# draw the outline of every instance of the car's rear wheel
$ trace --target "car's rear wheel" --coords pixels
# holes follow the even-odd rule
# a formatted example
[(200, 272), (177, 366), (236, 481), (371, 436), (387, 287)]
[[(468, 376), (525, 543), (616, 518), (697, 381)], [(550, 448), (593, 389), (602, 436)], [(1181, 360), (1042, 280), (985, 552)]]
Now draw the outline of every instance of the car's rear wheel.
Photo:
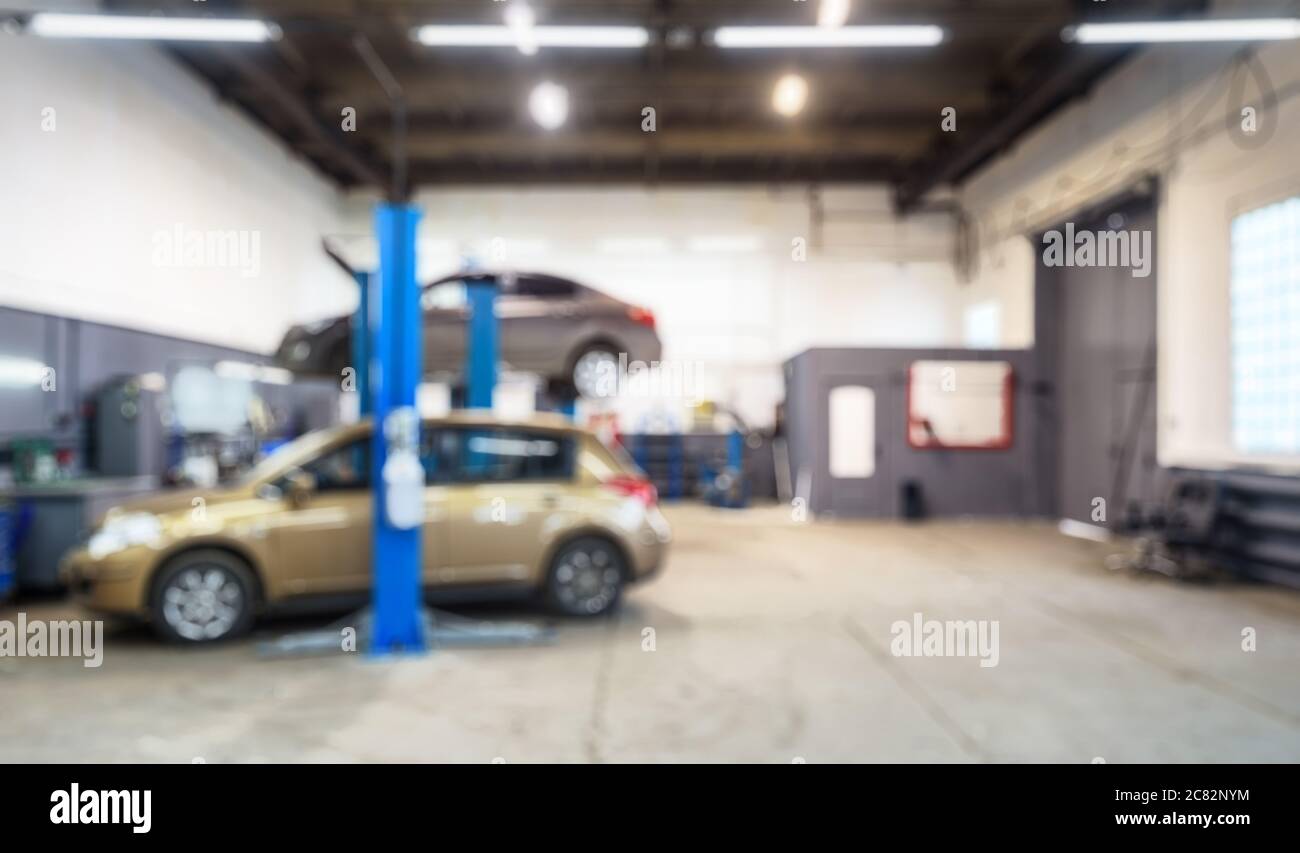
[(153, 627), (164, 639), (185, 643), (205, 643), (230, 639), (247, 632), (253, 622), (256, 585), (252, 572), (242, 560), (224, 551), (200, 550), (182, 554), (171, 561), (161, 572), (154, 586), (151, 612)]
[(566, 615), (584, 617), (597, 616), (611, 611), (619, 602), (626, 579), (626, 566), (623, 556), (614, 544), (600, 537), (589, 536), (576, 539), (560, 548), (553, 559), (547, 576), (546, 597), (551, 607)]
[(575, 392), (580, 396), (586, 398), (600, 398), (613, 396), (617, 393), (618, 383), (619, 358), (616, 351), (608, 345), (601, 344), (586, 348), (573, 360), (570, 381)]

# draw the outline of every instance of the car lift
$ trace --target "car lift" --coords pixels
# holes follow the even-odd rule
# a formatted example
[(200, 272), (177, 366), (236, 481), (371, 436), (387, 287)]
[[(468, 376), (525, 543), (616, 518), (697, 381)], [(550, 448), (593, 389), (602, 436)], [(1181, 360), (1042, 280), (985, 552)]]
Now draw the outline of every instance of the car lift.
[[(290, 635), (260, 647), (263, 655), (304, 654), (356, 650), (379, 656), (397, 653), (415, 654), (447, 645), (513, 645), (543, 642), (553, 638), (554, 630), (524, 622), (492, 622), (468, 619), (421, 606), (421, 526), (425, 517), (423, 467), (419, 464), (420, 418), (414, 403), (422, 373), (420, 290), (416, 281), (416, 231), (421, 211), (407, 201), (405, 156), (397, 156), (389, 199), (376, 208), (375, 227), (379, 245), (378, 293), (370, 288), (375, 276), (355, 271), (326, 244), (325, 251), (360, 285), (360, 302), (353, 326), (353, 347), (361, 414), (373, 416), (371, 449), (373, 606), (321, 631)], [(466, 282), (473, 309), (466, 369), (470, 405), (490, 405), (496, 376), (498, 330), (494, 310), (496, 283)], [(399, 152), (404, 150), (405, 107), (399, 87), (362, 35), (356, 47), (392, 101)], [(347, 629), (355, 630), (353, 649), (344, 649)]]
[[(414, 236), (419, 213), (415, 207), (384, 204), (377, 209), (376, 225), (380, 240), (379, 290), (372, 289), (376, 275), (354, 270), (326, 244), (325, 252), (356, 281), (361, 295), (353, 326), (352, 350), (361, 417), (373, 417), (371, 460), (374, 589), (372, 606), (318, 631), (294, 633), (260, 645), (259, 652), (265, 656), (320, 654), (343, 651), (342, 631), (355, 630), (355, 649), (379, 656), (394, 653), (418, 653), (430, 648), (537, 644), (554, 638), (554, 629), (529, 623), (476, 620), (421, 606), (420, 587), (421, 543), (419, 524), (407, 528), (395, 523), (390, 510), (390, 485), (383, 470), (395, 443), (405, 452), (419, 447), (418, 436), (409, 435), (414, 412), (415, 390), (421, 375), (419, 290), (414, 278)], [(465, 404), (473, 408), (490, 408), (497, 375), (498, 326), (495, 315), (496, 277), (470, 274), (464, 277), (471, 309), (465, 372)]]

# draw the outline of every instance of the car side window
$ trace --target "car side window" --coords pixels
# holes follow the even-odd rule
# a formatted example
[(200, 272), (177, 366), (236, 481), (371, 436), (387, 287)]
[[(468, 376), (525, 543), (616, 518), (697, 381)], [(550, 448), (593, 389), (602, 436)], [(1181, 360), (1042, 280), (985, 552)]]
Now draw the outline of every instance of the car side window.
[(575, 291), (575, 283), (563, 279), (546, 277), (520, 276), (515, 284), (512, 292), (520, 296), (553, 299), (574, 297)]
[(420, 444), (420, 460), (425, 473), (425, 486), (452, 483), (453, 466), (455, 455), (455, 438), (448, 429), (424, 427), (421, 431)]
[(315, 478), (317, 490), (321, 492), (368, 489), (370, 485), (370, 438), (363, 438), (336, 448), (301, 467)]
[(478, 483), (544, 481), (565, 481), (573, 479), (575, 444), (573, 437), (562, 433), (505, 428), (478, 428), (464, 427), (438, 429), (429, 440), (426, 467), (427, 482), (454, 483)]

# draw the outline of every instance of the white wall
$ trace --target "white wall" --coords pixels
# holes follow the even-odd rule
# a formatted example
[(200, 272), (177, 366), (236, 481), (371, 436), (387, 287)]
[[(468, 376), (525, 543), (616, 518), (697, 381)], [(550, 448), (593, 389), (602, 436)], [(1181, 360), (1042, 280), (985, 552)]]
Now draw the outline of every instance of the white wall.
[[(1037, 248), (1024, 235), (1067, 218), (1071, 213), (1126, 186), (1144, 172), (1161, 176), (1158, 225), (1159, 455), (1162, 465), (1219, 466), (1251, 461), (1300, 468), (1300, 459), (1243, 459), (1232, 449), (1230, 428), (1229, 267), (1229, 222), (1237, 212), (1300, 192), (1300, 50), (1293, 41), (1261, 47), (1257, 54), (1280, 100), (1272, 112), (1253, 78), (1246, 79), (1242, 101), (1230, 102), (1233, 56), (1241, 46), (1174, 45), (1148, 49), (1095, 89), (1091, 96), (1053, 118), (963, 187), (960, 199), (978, 223), (981, 248), (979, 269), (963, 295), (968, 305), (994, 300), (1003, 307), (1003, 344), (1024, 347), (1032, 342), (1033, 279)], [(1226, 131), (1226, 122), (1240, 123), (1242, 105), (1257, 106), (1261, 126), (1256, 147), (1245, 147)]]
[[(0, 34), (0, 283), (0, 303), (122, 325), (256, 350), (271, 350), (291, 321), (318, 313), (314, 295), (323, 282), (341, 278), (319, 250), (320, 236), (336, 229), (341, 198), (333, 187), (243, 115), (217, 102), (207, 85), (154, 48), (143, 44), (74, 43)], [(191, 255), (191, 265), (173, 268), (159, 265), (177, 227), (183, 228), (180, 249), (211, 232), (243, 232), (246, 250), (242, 256)]]
[[(888, 194), (881, 188), (826, 188), (821, 195), (821, 226), (814, 224), (814, 206), (805, 187), (650, 189), (592, 187), (567, 189), (440, 189), (421, 194), (420, 267), (425, 280), (458, 269), (462, 255), (475, 255), (485, 264), (566, 275), (654, 311), (668, 361), (702, 361), (707, 396), (733, 406), (754, 423), (769, 423), (784, 389), (779, 367), (785, 359), (810, 346), (940, 346), (960, 343), (959, 291), (951, 267), (951, 220), (942, 214), (896, 222), (890, 213)], [(370, 200), (352, 200), (350, 229), (338, 236), (358, 264), (373, 264)], [(346, 310), (356, 300), (340, 288), (336, 308)], [(806, 260), (795, 260), (795, 240), (806, 240)]]

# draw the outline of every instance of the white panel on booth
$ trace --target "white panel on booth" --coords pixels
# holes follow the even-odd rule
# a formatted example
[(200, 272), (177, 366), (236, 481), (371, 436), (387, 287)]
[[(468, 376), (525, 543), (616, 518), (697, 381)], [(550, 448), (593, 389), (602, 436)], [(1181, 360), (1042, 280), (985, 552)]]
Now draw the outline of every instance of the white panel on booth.
[(829, 447), (830, 451), (829, 470), (832, 477), (840, 479), (871, 477), (875, 471), (875, 393), (870, 387), (846, 385), (833, 388), (829, 394)]

